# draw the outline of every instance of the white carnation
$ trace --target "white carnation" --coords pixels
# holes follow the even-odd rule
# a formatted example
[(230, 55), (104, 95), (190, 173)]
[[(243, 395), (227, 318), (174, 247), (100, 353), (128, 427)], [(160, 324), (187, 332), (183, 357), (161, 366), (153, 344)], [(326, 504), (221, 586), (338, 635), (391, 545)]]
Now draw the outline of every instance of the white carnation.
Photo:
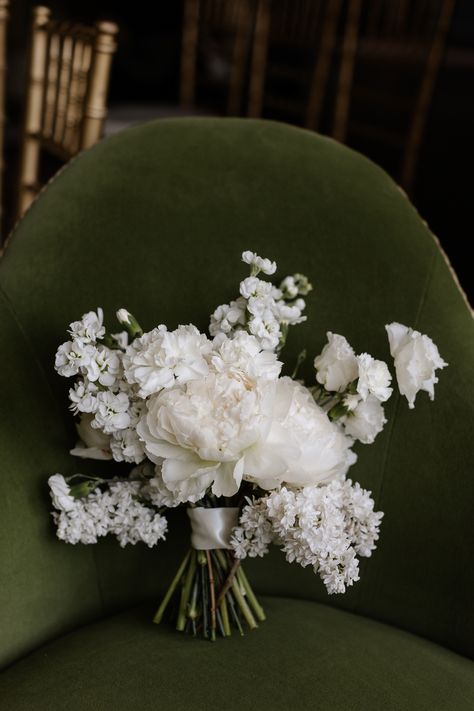
[(139, 386), (138, 394), (144, 398), (158, 392), (164, 388), (170, 388), (176, 383), (185, 383), (191, 380), (204, 377), (208, 371), (206, 356), (212, 349), (212, 343), (192, 325), (180, 326), (174, 331), (170, 332), (162, 325), (138, 339), (127, 349), (123, 360), (125, 369), (125, 375), (128, 382)]
[(274, 353), (267, 350), (262, 350), (260, 343), (255, 337), (244, 331), (240, 331), (231, 339), (222, 335), (217, 337), (214, 342), (214, 350), (211, 355), (210, 359), (213, 369), (218, 372), (224, 371), (247, 374), (252, 379), (262, 378), (266, 380), (276, 380), (280, 373), (282, 364)]
[(329, 332), (327, 334), (328, 342), (324, 347), (320, 355), (315, 358), (314, 362), (314, 366), (317, 372), (316, 377), (318, 382), (324, 386), (328, 391), (342, 392), (346, 389), (348, 385), (358, 377), (358, 364), (354, 351), (346, 339), (340, 335)]
[(384, 414), (384, 410), (380, 401), (374, 395), (369, 395), (365, 401), (361, 400), (355, 409), (350, 412), (347, 416), (340, 421), (344, 423), (345, 432), (350, 436), (366, 444), (370, 444), (374, 442), (375, 438), (382, 430), (387, 421)]
[(437, 347), (429, 337), (399, 323), (395, 322), (385, 326), (389, 340), (391, 354), (394, 359), (397, 380), (400, 393), (407, 398), (410, 409), (414, 408), (416, 395), (421, 390), (428, 392), (430, 399), (434, 400), (434, 385), (439, 381), (435, 374), (437, 369), (442, 369), (448, 365), (441, 357)]
[(392, 377), (385, 362), (375, 359), (367, 353), (357, 356), (358, 372), (358, 376), (357, 391), (364, 401), (370, 395), (372, 395), (382, 402), (388, 400), (392, 393), (392, 388), (389, 387)]

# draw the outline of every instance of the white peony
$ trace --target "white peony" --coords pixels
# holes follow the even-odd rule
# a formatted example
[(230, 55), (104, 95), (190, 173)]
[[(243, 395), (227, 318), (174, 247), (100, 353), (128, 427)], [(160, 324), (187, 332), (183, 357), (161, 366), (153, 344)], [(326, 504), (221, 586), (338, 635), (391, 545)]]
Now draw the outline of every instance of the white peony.
[(255, 442), (264, 437), (270, 425), (274, 388), (274, 383), (261, 379), (252, 379), (245, 372), (229, 369), (218, 373), (210, 372), (205, 378), (188, 382), (183, 386), (170, 389), (151, 397), (147, 404), (147, 412), (138, 424), (137, 431), (144, 443), (149, 458), (156, 463), (162, 463), (162, 475), (164, 483), (182, 501), (198, 502), (210, 485), (215, 496), (231, 496), (237, 493), (243, 476), (245, 453)]
[(285, 483), (295, 486), (306, 486), (328, 481), (336, 477), (342, 477), (356, 460), (356, 456), (350, 449), (352, 441), (342, 433), (339, 427), (330, 421), (325, 411), (317, 405), (308, 389), (288, 377), (282, 377), (277, 382), (271, 425), (268, 435), (260, 440), (246, 455), (244, 477), (255, 482), (265, 489), (270, 489)]
[(317, 381), (323, 385), (328, 391), (343, 392), (349, 384), (358, 377), (358, 363), (353, 349), (345, 338), (340, 335), (329, 332), (327, 334), (328, 341), (320, 355), (315, 358), (314, 362), (314, 366), (317, 372), (316, 377)]
[(70, 488), (62, 475), (56, 474), (48, 478), (48, 484), (50, 488), (50, 493), (54, 507), (59, 510), (64, 512), (71, 511), (75, 508), (76, 504), (75, 499), (70, 494)]
[(414, 404), (417, 393), (421, 390), (428, 392), (430, 399), (434, 400), (434, 385), (439, 381), (434, 372), (449, 365), (441, 358), (437, 347), (429, 337), (399, 323), (395, 322), (385, 326), (388, 335), (391, 355), (394, 359), (397, 380), (400, 393), (407, 398), (410, 410), (414, 408)]
[(382, 402), (388, 400), (391, 395), (393, 390), (389, 387), (392, 377), (385, 362), (375, 359), (367, 353), (357, 356), (358, 370), (358, 378), (357, 391), (364, 401), (370, 395), (372, 395)]
[(351, 411), (343, 421), (346, 433), (350, 436), (366, 444), (370, 444), (374, 442), (376, 436), (383, 428), (387, 421), (384, 415), (384, 410), (380, 401), (373, 395), (369, 395), (365, 401), (361, 400), (355, 409)]
[(125, 376), (128, 382), (139, 386), (138, 394), (144, 398), (156, 393), (165, 388), (170, 388), (176, 383), (185, 383), (194, 379), (204, 377), (208, 371), (208, 365), (205, 357), (212, 349), (212, 343), (192, 325), (180, 326), (174, 331), (168, 332), (165, 326), (161, 326), (135, 340), (131, 346), (127, 349), (123, 360), (125, 371)]

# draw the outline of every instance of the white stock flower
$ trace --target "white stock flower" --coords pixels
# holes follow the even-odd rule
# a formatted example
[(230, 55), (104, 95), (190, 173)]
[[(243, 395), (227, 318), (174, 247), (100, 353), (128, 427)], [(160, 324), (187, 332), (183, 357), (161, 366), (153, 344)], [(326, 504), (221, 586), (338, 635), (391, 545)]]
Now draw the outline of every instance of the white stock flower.
[(214, 337), (221, 333), (228, 334), (235, 330), (245, 326), (246, 322), (246, 300), (242, 297), (240, 297), (229, 304), (220, 305), (211, 316), (209, 331), (210, 335)]
[(74, 387), (69, 390), (69, 398), (71, 402), (70, 408), (74, 414), (83, 413), (93, 413), (97, 408), (97, 395), (98, 389), (96, 385), (87, 381), (80, 380), (75, 383)]
[(81, 370), (89, 365), (91, 359), (94, 355), (96, 351), (95, 347), (91, 345), (84, 345), (79, 341), (69, 341), (59, 345), (55, 358), (55, 369), (62, 377), (71, 377), (77, 375)]
[(110, 435), (106, 434), (98, 429), (94, 429), (91, 425), (93, 418), (93, 414), (82, 414), (79, 423), (75, 426), (80, 440), (70, 452), (74, 456), (91, 459), (100, 460), (110, 460), (112, 456), (110, 449)]
[(106, 387), (112, 387), (115, 383), (120, 373), (121, 361), (118, 352), (101, 345), (99, 348), (91, 347), (90, 356), (88, 360), (83, 366), (83, 372), (91, 382), (97, 382)]
[(192, 325), (180, 326), (174, 331), (168, 332), (165, 326), (162, 325), (134, 341), (127, 350), (123, 360), (126, 378), (130, 384), (136, 383), (139, 387), (138, 393), (140, 397), (145, 398), (158, 392), (162, 389), (172, 387), (176, 382), (182, 384), (195, 379), (204, 377), (208, 371), (208, 365), (205, 357), (212, 349), (212, 343)]
[(358, 377), (358, 364), (354, 351), (346, 339), (340, 335), (329, 332), (327, 334), (328, 342), (324, 347), (320, 355), (315, 358), (314, 362), (314, 366), (317, 372), (316, 377), (317, 381), (321, 384), (329, 391), (335, 391), (340, 392), (344, 391), (349, 384)]
[(142, 462), (145, 458), (145, 448), (136, 431), (132, 426), (128, 428), (114, 432), (110, 441), (110, 450), (115, 461), (123, 461), (138, 464)]
[(123, 392), (115, 394), (110, 391), (100, 391), (97, 397), (98, 406), (91, 424), (93, 428), (101, 429), (105, 434), (110, 434), (118, 430), (127, 428), (130, 424), (130, 416), (128, 411), (130, 403), (127, 394)]
[(68, 512), (74, 509), (76, 504), (75, 499), (70, 494), (70, 488), (62, 475), (56, 474), (49, 477), (48, 482), (50, 489), (50, 493), (54, 507), (60, 511)]
[(97, 312), (91, 311), (83, 315), (81, 320), (70, 323), (69, 332), (74, 341), (79, 341), (84, 345), (90, 343), (94, 344), (97, 340), (103, 338), (105, 334), (105, 329), (103, 325), (103, 310), (98, 307)]
[(365, 401), (361, 400), (355, 409), (350, 412), (347, 416), (340, 420), (344, 425), (345, 431), (348, 435), (366, 444), (370, 444), (374, 442), (375, 438), (382, 430), (387, 421), (385, 418), (383, 406), (380, 401), (374, 395), (369, 395)]
[(439, 381), (434, 372), (449, 365), (441, 358), (437, 347), (428, 336), (401, 324), (395, 322), (385, 326), (388, 336), (391, 354), (394, 359), (397, 380), (400, 393), (408, 399), (409, 409), (413, 409), (417, 393), (421, 390), (428, 392), (430, 400), (434, 400), (434, 385)]
[(268, 275), (273, 275), (276, 271), (276, 263), (266, 258), (262, 258), (255, 253), (250, 251), (244, 251), (242, 254), (242, 261), (246, 263), (260, 271)]
[(375, 359), (367, 353), (363, 353), (357, 357), (358, 371), (358, 378), (357, 391), (364, 401), (370, 395), (372, 395), (382, 402), (388, 400), (392, 393), (392, 388), (389, 387), (392, 377), (385, 362)]

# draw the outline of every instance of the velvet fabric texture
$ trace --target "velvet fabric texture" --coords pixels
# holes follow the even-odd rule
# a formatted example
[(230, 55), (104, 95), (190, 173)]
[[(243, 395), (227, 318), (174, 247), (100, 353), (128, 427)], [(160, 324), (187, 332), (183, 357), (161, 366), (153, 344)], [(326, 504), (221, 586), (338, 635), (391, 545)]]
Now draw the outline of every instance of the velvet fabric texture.
[[(67, 323), (102, 305), (112, 328), (116, 308), (128, 307), (148, 329), (161, 322), (171, 327), (192, 322), (205, 330), (213, 308), (234, 298), (247, 268), (238, 260), (245, 248), (278, 261), (280, 277), (302, 270), (316, 287), (307, 299), (308, 323), (291, 330), (284, 357), (290, 369), (303, 346), (310, 354), (301, 372), (309, 384), (313, 380), (312, 359), (324, 346), (326, 330), (344, 334), (355, 348), (391, 363), (384, 325), (396, 320), (429, 334), (450, 366), (441, 373), (434, 404), (422, 393), (413, 412), (399, 395), (393, 395), (385, 411), (390, 422), (372, 446), (357, 445), (359, 459), (350, 474), (373, 493), (377, 508), (385, 511), (378, 550), (361, 564), (361, 580), (344, 596), (329, 596), (313, 572), (286, 564), (278, 550), (246, 567), (257, 591), (286, 599), (281, 605), (270, 597), (268, 621), (248, 640), (219, 643), (232, 669), (232, 655), (285, 655), (286, 644), (290, 670), (310, 660), (294, 658), (300, 649), (322, 656), (332, 622), (344, 636), (345, 619), (361, 631), (360, 656), (369, 648), (376, 676), (407, 654), (414, 668), (419, 648), (432, 650), (419, 663), (436, 676), (438, 655), (463, 675), (467, 662), (451, 653), (372, 622), (331, 610), (328, 605), (400, 627), (466, 656), (474, 656), (472, 508), (473, 492), (472, 364), (474, 341), (471, 316), (435, 239), (400, 189), (379, 168), (352, 150), (312, 133), (272, 122), (226, 119), (185, 119), (153, 122), (114, 136), (80, 155), (49, 185), (16, 228), (0, 265), (0, 364), (2, 470), (0, 474), (0, 664), (8, 665), (59, 635), (146, 600), (159, 600), (190, 537), (187, 519), (179, 511), (169, 515), (170, 539), (152, 552), (140, 546), (124, 550), (111, 540), (92, 547), (66, 545), (55, 538), (45, 480), (52, 473), (123, 471), (118, 464), (78, 461), (67, 454), (75, 439), (72, 418), (67, 411), (68, 382), (53, 371), (54, 350), (66, 337)], [(158, 658), (170, 644), (180, 671), (191, 665), (191, 654), (221, 654), (201, 650), (152, 626), (134, 632), (133, 614), (78, 631), (77, 647), (71, 636), (48, 647), (68, 664), (79, 662), (106, 629), (110, 646), (130, 634), (143, 663), (155, 634)], [(44, 659), (40, 652), (4, 673), (19, 681), (24, 670)], [(304, 625), (291, 637), (290, 624), (304, 610)], [(309, 667), (301, 673), (318, 680), (317, 668)], [(326, 606), (304, 604), (296, 599), (324, 602)], [(117, 665), (115, 674), (125, 674), (126, 666)], [(360, 663), (349, 653), (347, 665)], [(276, 668), (267, 667), (277, 683)]]
[(327, 709), (345, 711), (471, 711), (474, 692), (472, 662), (424, 639), (368, 619), (316, 603), (273, 597), (261, 599), (271, 619), (254, 633), (211, 644), (180, 635), (171, 627), (150, 625), (151, 608), (134, 609), (86, 626), (47, 645), (18, 663), (0, 677), (0, 697), (7, 711), (155, 711), (208, 711), (213, 708), (228, 711), (255, 711), (268, 708), (277, 711)]

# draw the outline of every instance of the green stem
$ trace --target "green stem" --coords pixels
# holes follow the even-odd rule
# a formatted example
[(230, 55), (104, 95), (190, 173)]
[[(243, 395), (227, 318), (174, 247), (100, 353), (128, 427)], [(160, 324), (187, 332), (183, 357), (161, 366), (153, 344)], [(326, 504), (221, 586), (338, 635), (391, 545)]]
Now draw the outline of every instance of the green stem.
[(153, 623), (159, 624), (161, 621), (166, 608), (181, 578), (183, 574), (192, 551), (188, 551), (180, 566), (167, 591), (153, 619)]
[(182, 592), (176, 628), (179, 631), (184, 631), (186, 623), (186, 617), (187, 607), (191, 591), (193, 581), (196, 570), (196, 553), (193, 548), (190, 553), (190, 560)]
[(258, 627), (258, 625), (248, 605), (244, 598), (240, 589), (239, 582), (234, 578), (232, 585), (232, 591), (236, 600), (245, 619), (250, 628), (254, 629)]
[(246, 575), (241, 565), (238, 571), (237, 575), (245, 592), (251, 606), (257, 618), (261, 622), (266, 619), (265, 613), (262, 607), (259, 603), (250, 585)]

